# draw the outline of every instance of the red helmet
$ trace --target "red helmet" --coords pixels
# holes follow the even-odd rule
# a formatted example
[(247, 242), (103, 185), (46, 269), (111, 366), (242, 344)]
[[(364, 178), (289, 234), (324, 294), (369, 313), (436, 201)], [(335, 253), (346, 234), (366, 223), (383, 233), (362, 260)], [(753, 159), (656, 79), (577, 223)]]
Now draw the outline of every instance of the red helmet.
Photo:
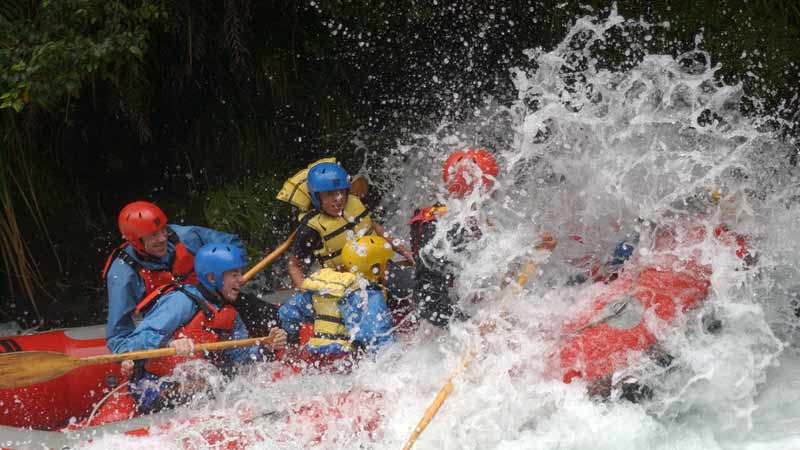
[(152, 203), (145, 201), (137, 201), (127, 204), (121, 211), (118, 218), (118, 225), (124, 239), (129, 242), (134, 249), (138, 251), (143, 251), (144, 249), (141, 239), (144, 236), (155, 232), (166, 226), (167, 222), (167, 216), (159, 207)]
[(458, 197), (461, 197), (473, 191), (479, 176), (483, 188), (487, 192), (492, 186), (493, 182), (493, 178), (498, 176), (499, 172), (495, 159), (489, 152), (484, 149), (470, 149), (457, 151), (451, 154), (444, 164), (443, 171), (443, 179), (447, 187), (448, 191)]

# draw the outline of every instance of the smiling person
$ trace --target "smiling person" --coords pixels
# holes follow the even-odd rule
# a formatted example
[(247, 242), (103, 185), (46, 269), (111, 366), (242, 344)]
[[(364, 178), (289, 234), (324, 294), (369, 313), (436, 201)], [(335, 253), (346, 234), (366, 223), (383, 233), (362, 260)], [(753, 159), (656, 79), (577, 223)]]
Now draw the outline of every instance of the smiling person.
[(307, 268), (316, 260), (325, 268), (337, 270), (342, 269), (341, 251), (347, 241), (374, 234), (387, 240), (395, 251), (413, 263), (413, 256), (410, 250), (398, 241), (394, 241), (386, 232), (383, 226), (373, 221), (368, 210), (356, 195), (349, 195), (350, 182), (348, 173), (337, 163), (331, 162), (320, 162), (309, 169), (306, 182), (313, 209), (300, 217), (300, 223), (288, 262), (288, 271), (294, 287), (298, 289), (302, 286)]
[(174, 283), (197, 283), (194, 271), (194, 255), (204, 244), (213, 243), (229, 245), (241, 249), (243, 245), (237, 236), (197, 226), (182, 226), (167, 223), (167, 216), (157, 205), (146, 201), (137, 201), (124, 206), (118, 217), (119, 230), (127, 242), (114, 250), (107, 260), (103, 275), (106, 282), (109, 302), (106, 335), (107, 346), (114, 353), (130, 351), (131, 347), (126, 341), (134, 329), (133, 313), (138, 303), (149, 294), (163, 286)]
[[(136, 312), (145, 314), (143, 320), (126, 339), (125, 351), (133, 351), (172, 347), (176, 349), (177, 356), (147, 360), (139, 365), (131, 381), (131, 392), (137, 402), (139, 413), (150, 413), (183, 401), (194, 392), (174, 380), (159, 380), (171, 374), (178, 365), (188, 361), (205, 358), (202, 354), (192, 355), (195, 344), (248, 338), (249, 334), (234, 305), (238, 296), (242, 282), (242, 268), (246, 263), (243, 251), (236, 246), (223, 244), (207, 244), (199, 249), (194, 260), (194, 269), (200, 282), (196, 285), (179, 284), (155, 291), (137, 305)], [(253, 361), (261, 360), (262, 356), (258, 346), (251, 346), (226, 350), (212, 359), (213, 363), (223, 369), (229, 369)], [(287, 333), (276, 327), (270, 330), (271, 348), (275, 350), (285, 347)], [(126, 360), (125, 364), (131, 366), (132, 362)]]

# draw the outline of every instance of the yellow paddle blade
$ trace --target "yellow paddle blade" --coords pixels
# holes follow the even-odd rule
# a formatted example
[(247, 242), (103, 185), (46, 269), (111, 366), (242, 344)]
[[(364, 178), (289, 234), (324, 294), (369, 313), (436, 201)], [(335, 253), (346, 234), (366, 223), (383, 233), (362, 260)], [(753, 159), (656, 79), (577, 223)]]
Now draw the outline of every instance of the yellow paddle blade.
[(354, 178), (351, 182), (350, 193), (360, 198), (362, 198), (367, 194), (369, 189), (369, 184), (365, 177), (359, 175)]
[[(126, 360), (140, 360), (172, 356), (177, 353), (174, 347), (161, 348), (123, 353), (98, 355), (81, 358), (77, 358), (61, 353), (41, 351), (30, 351), (0, 354), (0, 389), (10, 389), (48, 381), (65, 374), (70, 371), (82, 366), (120, 362)], [(199, 344), (194, 347), (194, 353), (216, 351), (255, 345), (272, 345), (272, 338), (268, 336)]]
[(11, 389), (52, 380), (82, 365), (82, 361), (61, 353), (40, 351), (19, 352), (0, 354), (0, 389)]

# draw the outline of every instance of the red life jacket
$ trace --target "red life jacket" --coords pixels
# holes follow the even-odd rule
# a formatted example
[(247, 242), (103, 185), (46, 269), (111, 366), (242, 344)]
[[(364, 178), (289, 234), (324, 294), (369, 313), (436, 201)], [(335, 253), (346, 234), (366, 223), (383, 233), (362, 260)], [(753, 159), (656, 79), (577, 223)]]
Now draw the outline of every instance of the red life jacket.
[(115, 249), (108, 258), (103, 273), (103, 280), (106, 280), (108, 270), (115, 259), (119, 258), (131, 267), (140, 275), (145, 287), (143, 298), (163, 286), (178, 283), (196, 284), (198, 280), (194, 271), (194, 256), (179, 239), (176, 233), (168, 227), (168, 240), (173, 243), (175, 251), (171, 261), (169, 270), (152, 270), (146, 268), (123, 250), (128, 244), (123, 244)]
[[(228, 339), (233, 334), (237, 310), (229, 303), (218, 309), (207, 300), (185, 290), (182, 285), (169, 285), (153, 292), (146, 296), (137, 306), (136, 313), (145, 312), (154, 305), (160, 297), (174, 290), (179, 290), (194, 302), (198, 309), (197, 314), (186, 324), (177, 329), (172, 335), (172, 339), (189, 338), (196, 344), (210, 343)], [(177, 365), (187, 361), (205, 358), (202, 354), (187, 356), (172, 356), (147, 360), (144, 366), (145, 370), (157, 376), (161, 377), (170, 375)]]

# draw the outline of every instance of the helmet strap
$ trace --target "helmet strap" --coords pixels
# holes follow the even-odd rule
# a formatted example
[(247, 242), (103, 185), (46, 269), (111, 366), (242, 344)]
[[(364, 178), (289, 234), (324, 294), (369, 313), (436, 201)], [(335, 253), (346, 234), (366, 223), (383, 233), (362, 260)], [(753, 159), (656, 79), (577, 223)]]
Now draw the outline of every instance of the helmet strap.
[(213, 286), (215, 291), (219, 291), (218, 284), (219, 281), (214, 273), (206, 273), (204, 276), (206, 281), (211, 285)]
[[(380, 284), (382, 284), (385, 278), (385, 272), (382, 267), (380, 263), (375, 263), (370, 267), (370, 271), (372, 275), (376, 277), (375, 283)], [(378, 271), (376, 274), (375, 271), (376, 267)]]

